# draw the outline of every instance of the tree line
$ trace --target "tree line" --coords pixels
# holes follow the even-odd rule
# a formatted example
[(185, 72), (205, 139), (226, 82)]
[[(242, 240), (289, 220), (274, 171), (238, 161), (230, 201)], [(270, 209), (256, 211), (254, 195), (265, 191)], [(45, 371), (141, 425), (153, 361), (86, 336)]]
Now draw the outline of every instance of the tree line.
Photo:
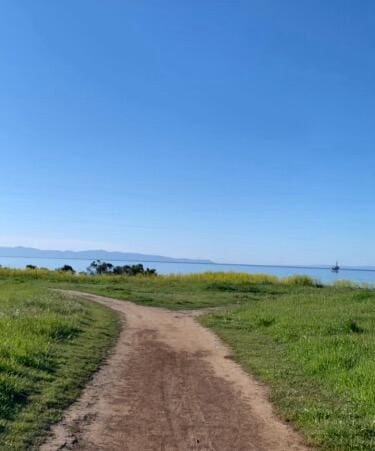
[(143, 264), (126, 265), (120, 266), (115, 266), (111, 263), (103, 262), (100, 260), (94, 260), (87, 269), (89, 274), (96, 274), (103, 275), (101, 274), (124, 275), (128, 275), (132, 276), (137, 275), (157, 275), (156, 269), (148, 268), (149, 267), (144, 268)]
[[(119, 266), (121, 265), (116, 266), (110, 263), (99, 260), (95, 260), (87, 267), (87, 273), (91, 275), (102, 275), (106, 274), (113, 275), (127, 275), (132, 276), (139, 275), (156, 276), (157, 274), (156, 269), (145, 267), (141, 264), (127, 265)], [(69, 272), (73, 274), (76, 272), (72, 266), (66, 264), (61, 267), (56, 269), (56, 271), (63, 272)], [(38, 267), (31, 264), (26, 265), (26, 269), (38, 269)]]

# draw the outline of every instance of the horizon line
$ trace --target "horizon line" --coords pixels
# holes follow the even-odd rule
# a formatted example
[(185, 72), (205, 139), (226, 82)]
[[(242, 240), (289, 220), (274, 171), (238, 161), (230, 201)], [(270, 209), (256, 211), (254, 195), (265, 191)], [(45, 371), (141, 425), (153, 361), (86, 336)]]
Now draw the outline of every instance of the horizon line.
[[(215, 262), (213, 261), (208, 262), (200, 261), (192, 261), (200, 259), (185, 259), (189, 261), (177, 260), (179, 259), (174, 260), (173, 257), (165, 257), (167, 258), (171, 258), (172, 261), (167, 261), (152, 259), (142, 260), (138, 261), (141, 263), (180, 264), (205, 265), (226, 266), (262, 267), (269, 268), (281, 268), (304, 269), (325, 269), (323, 270), (331, 269), (331, 265), (291, 265), (269, 264), (236, 263)], [(102, 260), (96, 258), (70, 257), (45, 257), (23, 256), (0, 255), (0, 258), (16, 258), (35, 259), (58, 260), (68, 260), (85, 261)], [(375, 269), (369, 268), (344, 266), (339, 269), (345, 271), (352, 271), (375, 272)], [(134, 262), (137, 260), (123, 259), (109, 259), (110, 261), (119, 262)], [(81, 252), (79, 251), (69, 251), (72, 252)], [(114, 252), (122, 252), (120, 251), (111, 251)], [(105, 252), (111, 252), (110, 250)]]

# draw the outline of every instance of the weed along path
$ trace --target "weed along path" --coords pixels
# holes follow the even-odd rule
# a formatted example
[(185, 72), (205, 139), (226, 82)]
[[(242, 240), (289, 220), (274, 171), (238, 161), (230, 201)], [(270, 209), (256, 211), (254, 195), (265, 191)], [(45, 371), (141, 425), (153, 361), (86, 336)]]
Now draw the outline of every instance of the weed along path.
[(299, 435), (276, 417), (269, 402), (264, 387), (247, 375), (230, 357), (228, 350), (215, 335), (198, 324), (194, 317), (194, 313), (174, 312), (156, 308), (139, 306), (129, 302), (115, 300), (94, 295), (70, 292), (75, 295), (101, 303), (123, 314), (125, 324), (114, 351), (106, 363), (85, 389), (80, 399), (67, 411), (64, 420), (53, 428), (49, 440), (41, 447), (42, 451), (77, 449), (82, 450), (118, 450), (140, 451), (163, 450), (167, 451), (208, 450), (258, 450), (271, 451), (306, 450)]

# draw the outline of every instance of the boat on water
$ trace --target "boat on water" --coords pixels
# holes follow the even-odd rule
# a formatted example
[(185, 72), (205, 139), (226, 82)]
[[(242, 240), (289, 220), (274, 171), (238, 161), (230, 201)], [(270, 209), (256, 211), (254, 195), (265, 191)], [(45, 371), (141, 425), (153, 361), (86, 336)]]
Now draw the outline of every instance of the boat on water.
[(336, 264), (332, 267), (331, 266), (331, 271), (333, 272), (337, 272), (335, 273), (339, 272), (340, 268), (337, 261), (336, 260)]

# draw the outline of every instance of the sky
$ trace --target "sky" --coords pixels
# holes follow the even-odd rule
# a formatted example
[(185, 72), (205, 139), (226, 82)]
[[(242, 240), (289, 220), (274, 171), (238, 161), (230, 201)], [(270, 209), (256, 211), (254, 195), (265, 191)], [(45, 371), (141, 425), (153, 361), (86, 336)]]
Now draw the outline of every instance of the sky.
[(267, 264), (318, 264), (375, 265), (375, 205), (375, 126), (375, 6), (373, 1), (331, 0), (202, 0), (128, 0), (67, 0), (1, 0), (0, 13), (0, 246), (24, 245), (48, 249), (103, 249), (162, 254), (176, 257), (209, 258), (219, 262)]

